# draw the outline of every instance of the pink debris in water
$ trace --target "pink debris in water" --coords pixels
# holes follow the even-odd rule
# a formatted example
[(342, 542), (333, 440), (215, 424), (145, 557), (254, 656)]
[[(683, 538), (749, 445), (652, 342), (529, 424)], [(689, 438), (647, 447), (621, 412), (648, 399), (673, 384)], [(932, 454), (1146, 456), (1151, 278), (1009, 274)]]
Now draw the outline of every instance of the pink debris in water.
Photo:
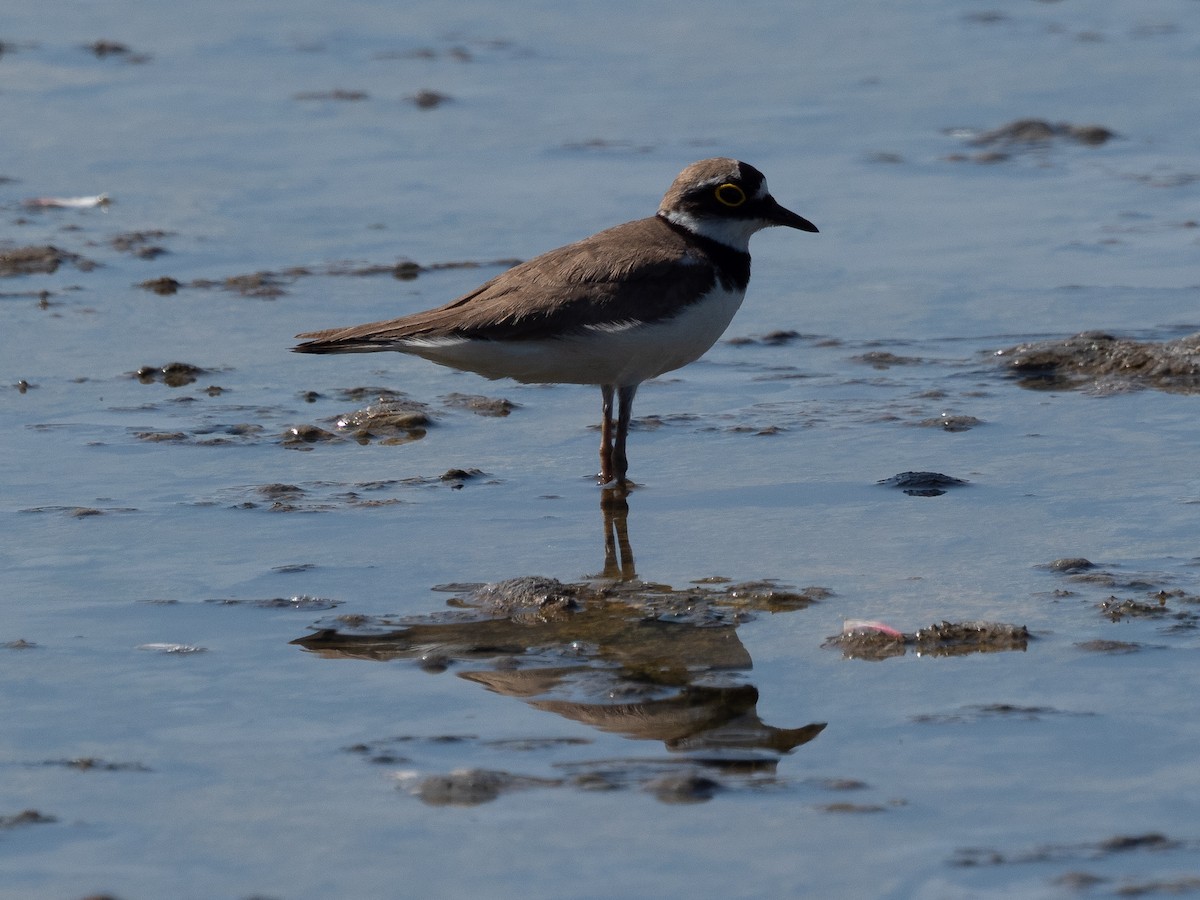
[(897, 638), (903, 638), (902, 632), (882, 622), (866, 620), (844, 620), (842, 635), (877, 633)]
[(100, 207), (107, 207), (111, 202), (109, 195), (103, 194), (89, 196), (60, 198), (46, 197), (31, 198), (23, 201), (23, 205), (28, 208), (73, 208), (78, 209)]

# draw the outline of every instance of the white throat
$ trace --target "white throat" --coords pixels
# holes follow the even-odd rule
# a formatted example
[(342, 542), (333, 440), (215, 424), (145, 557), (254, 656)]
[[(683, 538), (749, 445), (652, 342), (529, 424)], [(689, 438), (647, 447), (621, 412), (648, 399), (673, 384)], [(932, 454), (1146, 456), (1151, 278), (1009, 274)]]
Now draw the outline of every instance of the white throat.
[(769, 226), (773, 223), (758, 219), (700, 218), (678, 210), (671, 210), (661, 213), (668, 221), (692, 233), (715, 241), (738, 251), (748, 253), (750, 237), (758, 231)]

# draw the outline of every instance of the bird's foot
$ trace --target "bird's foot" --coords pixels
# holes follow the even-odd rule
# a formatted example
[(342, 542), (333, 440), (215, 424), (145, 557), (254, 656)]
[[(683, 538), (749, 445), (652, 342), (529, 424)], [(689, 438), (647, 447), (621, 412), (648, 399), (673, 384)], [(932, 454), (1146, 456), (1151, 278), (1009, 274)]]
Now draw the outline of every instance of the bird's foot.
[(614, 490), (626, 492), (638, 486), (624, 476), (614, 476), (605, 481), (603, 472), (597, 476), (597, 483), (600, 489), (606, 491)]

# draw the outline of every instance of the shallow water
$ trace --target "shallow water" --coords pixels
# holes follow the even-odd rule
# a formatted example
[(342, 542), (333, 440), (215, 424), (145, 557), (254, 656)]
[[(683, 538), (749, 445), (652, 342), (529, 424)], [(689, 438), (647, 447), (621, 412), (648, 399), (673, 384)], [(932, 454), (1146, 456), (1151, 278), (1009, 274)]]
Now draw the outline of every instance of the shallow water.
[[(1190, 110), (1200, 38), (1195, 3), (761, 5), (731, 18), (725, 5), (591, 5), (407, 4), (261, 3), (231, 19), (225, 7), (17, 3), (0, 24), (3, 140), (0, 249), (50, 245), (100, 264), (0, 278), (0, 517), (0, 672), (0, 897), (499, 896), (1060, 896), (1194, 890), (1200, 869), (1193, 673), (1199, 592), (1195, 396), (1146, 390), (1031, 392), (1006, 376), (994, 353), (1023, 341), (1098, 329), (1152, 341), (1197, 330), (1197, 122)], [(392, 316), (445, 302), (519, 259), (648, 212), (684, 163), (721, 153), (761, 167), (780, 201), (819, 224), (821, 235), (767, 232), (754, 239), (755, 279), (727, 338), (698, 363), (642, 388), (636, 405), (624, 575), (695, 596), (683, 610), (639, 607), (596, 632), (528, 623), (478, 638), (427, 630), (488, 616), (439, 588), (542, 574), (574, 585), (617, 572), (594, 472), (598, 390), (494, 383), (389, 355), (310, 358), (288, 353), (295, 332)], [(824, 645), (848, 620), (877, 620), (906, 633), (946, 620), (1026, 626), (1025, 651), (904, 654), (872, 662)], [(426, 431), (296, 444), (286, 434), (366, 408), (383, 389), (428, 406)], [(319, 628), (418, 634), (434, 643), (367, 659), (294, 645)], [(971, 138), (1025, 117), (1110, 128), (1112, 141), (974, 145)], [(943, 473), (968, 482), (932, 498), (877, 484), (908, 470)], [(789, 608), (709, 594), (768, 578), (758, 591), (824, 588)], [(790, 752), (745, 746), (746, 735), (828, 724)], [(109, 207), (29, 210), (23, 199), (107, 193)], [(447, 398), (456, 393), (511, 400), (509, 416), (482, 416)], [(349, 272), (401, 260), (426, 266), (414, 280)], [(634, 733), (593, 707), (625, 705), (656, 725)], [(152, 371), (175, 361), (204, 370), (175, 388)], [(680, 708), (711, 717), (680, 744)], [(169, 296), (137, 286), (164, 276), (183, 285)], [(268, 272), (247, 296), (224, 279)], [(1096, 568), (1058, 572), (1046, 564), (1075, 556)], [(451, 98), (430, 109), (410, 100), (425, 89)], [(129, 48), (101, 56), (85, 47), (103, 38)], [(979, 420), (964, 431), (941, 427), (951, 415)], [(503, 774), (438, 782), (457, 769)]]

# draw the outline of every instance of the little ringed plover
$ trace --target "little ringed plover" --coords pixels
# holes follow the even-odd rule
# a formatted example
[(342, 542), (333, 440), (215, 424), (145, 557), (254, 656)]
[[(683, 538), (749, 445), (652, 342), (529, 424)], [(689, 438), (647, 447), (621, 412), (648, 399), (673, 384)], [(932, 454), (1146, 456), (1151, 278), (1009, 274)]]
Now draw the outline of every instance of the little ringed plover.
[[(599, 482), (605, 486), (625, 486), (628, 467), (626, 444), (634, 395), (642, 382), (695, 361), (719, 339), (743, 301), (750, 275), (749, 238), (759, 230), (778, 225), (816, 233), (816, 225), (781, 206), (769, 193), (763, 174), (749, 164), (728, 158), (712, 158), (685, 167), (669, 188), (655, 216), (619, 225), (519, 264), (445, 306), (385, 321), (300, 334), (305, 341), (292, 349), (306, 353), (399, 351), (492, 379), (511, 378), (524, 383), (570, 383), (599, 385), (603, 394)], [(619, 404), (614, 429), (614, 396)]]

